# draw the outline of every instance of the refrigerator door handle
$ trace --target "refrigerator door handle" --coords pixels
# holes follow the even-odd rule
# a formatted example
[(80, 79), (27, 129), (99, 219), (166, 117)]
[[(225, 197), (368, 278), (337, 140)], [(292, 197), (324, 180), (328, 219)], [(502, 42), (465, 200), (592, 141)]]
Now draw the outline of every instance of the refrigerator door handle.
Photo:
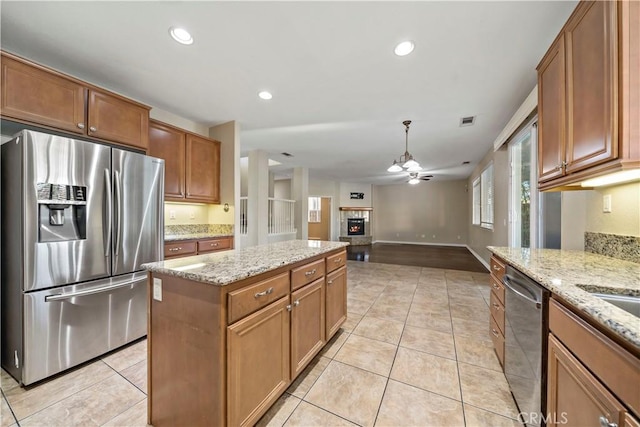
[(111, 290), (132, 285), (146, 281), (148, 279), (145, 277), (130, 281), (122, 283), (118, 283), (106, 286), (71, 293), (65, 294), (56, 294), (45, 296), (45, 302), (51, 302), (69, 299), (75, 297), (80, 297), (100, 293)]
[(119, 253), (121, 234), (122, 212), (122, 205), (121, 186), (120, 173), (117, 171), (115, 171), (115, 182), (114, 182), (116, 197), (117, 206), (116, 207), (116, 214), (117, 222), (115, 240), (115, 254), (117, 257)]
[(106, 208), (107, 226), (103, 228), (103, 233), (107, 235), (102, 237), (106, 241), (104, 252), (105, 257), (110, 256), (111, 239), (112, 231), (112, 215), (113, 207), (111, 183), (109, 168), (104, 170), (106, 192), (105, 190), (106, 198)]

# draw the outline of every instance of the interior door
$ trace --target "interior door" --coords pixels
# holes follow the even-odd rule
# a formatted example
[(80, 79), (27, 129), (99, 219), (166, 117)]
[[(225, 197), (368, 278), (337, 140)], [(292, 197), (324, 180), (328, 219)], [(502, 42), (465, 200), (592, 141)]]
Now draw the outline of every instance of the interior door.
[(117, 275), (140, 270), (140, 264), (162, 260), (163, 253), (164, 171), (164, 160), (117, 149), (112, 149), (113, 203), (114, 207), (113, 218), (113, 274)]

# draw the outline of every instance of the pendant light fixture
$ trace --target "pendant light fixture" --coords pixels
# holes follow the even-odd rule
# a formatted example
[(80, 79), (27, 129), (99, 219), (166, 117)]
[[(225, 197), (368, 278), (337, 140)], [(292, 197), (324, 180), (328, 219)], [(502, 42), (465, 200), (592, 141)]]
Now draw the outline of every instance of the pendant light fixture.
[(408, 151), (408, 133), (411, 122), (410, 120), (406, 120), (402, 122), (405, 127), (405, 152), (398, 159), (394, 159), (392, 165), (386, 170), (389, 172), (400, 172), (405, 169), (409, 172), (417, 172), (422, 170), (419, 164)]

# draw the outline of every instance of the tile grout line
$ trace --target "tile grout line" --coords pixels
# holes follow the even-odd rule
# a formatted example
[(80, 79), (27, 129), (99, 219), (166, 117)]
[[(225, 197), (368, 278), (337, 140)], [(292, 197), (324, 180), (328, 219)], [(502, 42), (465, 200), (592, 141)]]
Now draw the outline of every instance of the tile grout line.
[(18, 420), (13, 410), (13, 409), (9, 403), (9, 402), (5, 395), (4, 390), (0, 389), (0, 394), (6, 403), (12, 415), (16, 425), (19, 427), (20, 425)]

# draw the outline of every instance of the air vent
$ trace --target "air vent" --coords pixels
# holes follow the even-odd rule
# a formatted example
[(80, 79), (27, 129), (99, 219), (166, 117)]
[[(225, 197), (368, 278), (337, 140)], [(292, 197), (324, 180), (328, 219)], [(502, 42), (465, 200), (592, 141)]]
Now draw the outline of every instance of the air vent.
[(464, 161), (463, 160), (462, 165), (466, 165), (470, 164), (470, 161)]
[(460, 127), (468, 126), (472, 126), (474, 124), (475, 120), (475, 116), (467, 116), (469, 117), (464, 117), (460, 119)]
[(281, 154), (287, 157), (293, 157), (293, 155), (289, 153), (286, 152), (282, 152)]

